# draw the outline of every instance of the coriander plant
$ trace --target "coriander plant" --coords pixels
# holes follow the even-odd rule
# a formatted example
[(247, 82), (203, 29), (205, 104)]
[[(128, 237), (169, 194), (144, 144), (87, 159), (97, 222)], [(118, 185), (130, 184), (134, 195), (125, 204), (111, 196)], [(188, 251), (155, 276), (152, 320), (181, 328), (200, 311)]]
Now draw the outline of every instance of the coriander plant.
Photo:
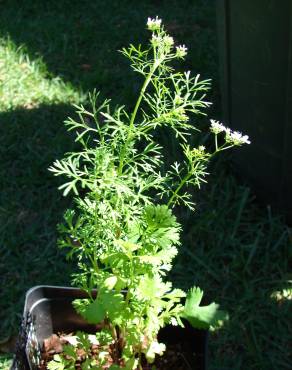
[[(249, 142), (248, 137), (232, 131), (217, 121), (211, 120), (210, 130), (214, 134), (215, 144), (212, 153), (202, 146), (194, 148), (189, 145), (189, 137), (199, 131), (192, 122), (195, 116), (203, 113), (209, 104), (204, 97), (209, 88), (210, 80), (200, 80), (199, 75), (192, 76), (190, 72), (178, 72), (172, 66), (172, 62), (185, 58), (188, 49), (183, 45), (175, 47), (173, 38), (166, 32), (160, 19), (148, 19), (147, 28), (152, 32), (148, 48), (131, 46), (120, 51), (129, 60), (134, 71), (142, 76), (143, 81), (140, 93), (131, 112), (123, 105), (112, 110), (109, 99), (98, 104), (99, 94), (95, 92), (90, 95), (91, 111), (82, 106), (77, 106), (78, 120), (70, 118), (65, 122), (69, 131), (74, 131), (81, 150), (66, 154), (64, 159), (56, 161), (50, 169), (56, 176), (64, 176), (68, 179), (61, 187), (65, 195), (74, 192), (75, 208), (65, 211), (65, 222), (58, 227), (62, 235), (59, 246), (68, 249), (68, 257), (75, 257), (80, 271), (73, 276), (73, 283), (88, 292), (88, 299), (77, 300), (73, 303), (77, 311), (90, 323), (102, 325), (96, 338), (106, 338), (106, 343), (114, 349), (115, 357), (109, 361), (109, 352), (103, 348), (101, 356), (86, 361), (86, 368), (103, 369), (142, 369), (142, 361), (154, 362), (156, 355), (162, 355), (166, 346), (157, 339), (158, 331), (167, 324), (183, 326), (183, 318), (198, 328), (216, 327), (225, 316), (215, 303), (200, 307), (203, 292), (195, 286), (187, 294), (179, 289), (174, 289), (167, 279), (167, 273), (171, 268), (180, 244), (181, 226), (173, 213), (173, 207), (182, 206), (194, 209), (191, 193), (191, 186), (199, 187), (205, 180), (207, 164), (216, 153)], [(171, 129), (180, 145), (184, 158), (181, 162), (174, 162), (166, 169), (161, 145), (157, 141), (157, 128), (161, 133), (163, 128)], [(50, 369), (72, 368), (73, 354), (68, 358), (68, 353), (66, 359), (59, 355), (48, 365)]]

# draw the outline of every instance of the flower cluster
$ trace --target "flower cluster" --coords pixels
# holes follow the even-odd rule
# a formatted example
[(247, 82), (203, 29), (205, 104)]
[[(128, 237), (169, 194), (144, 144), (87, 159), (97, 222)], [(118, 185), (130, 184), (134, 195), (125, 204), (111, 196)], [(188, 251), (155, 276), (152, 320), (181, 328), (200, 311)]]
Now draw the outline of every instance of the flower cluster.
[(151, 40), (150, 39), (151, 44), (155, 47), (157, 47), (161, 44), (163, 39), (162, 38), (161, 36), (156, 36), (158, 35), (153, 34)]
[(237, 146), (244, 144), (249, 144), (251, 143), (249, 139), (248, 135), (244, 135), (237, 131), (233, 131), (230, 129), (226, 127), (221, 123), (218, 121), (210, 119), (211, 123), (210, 130), (212, 132), (216, 135), (222, 132), (225, 132), (225, 139), (227, 143), (230, 143)]
[(187, 54), (187, 47), (184, 46), (186, 45), (180, 45), (176, 47), (176, 56), (179, 58), (184, 58)]
[(217, 135), (218, 134), (222, 132), (225, 132), (229, 129), (227, 128), (222, 124), (218, 121), (212, 119), (210, 120), (211, 124), (210, 131)]
[(151, 31), (156, 31), (160, 30), (161, 24), (162, 21), (156, 16), (156, 18), (148, 18), (147, 23), (147, 28)]
[(163, 41), (165, 46), (172, 47), (174, 43), (174, 41), (173, 37), (167, 35), (163, 37)]
[[(172, 49), (174, 44), (174, 39), (165, 32), (164, 31), (161, 25), (161, 19), (159, 19), (156, 15), (156, 18), (148, 18), (147, 23), (147, 29), (153, 32), (151, 40), (151, 44), (155, 47), (162, 47), (162, 50), (164, 54), (168, 54)], [(183, 59), (187, 54), (187, 47), (184, 45), (178, 45), (180, 46), (176, 46), (176, 51), (174, 55), (176, 58)]]
[(206, 158), (208, 157), (208, 153), (205, 152), (205, 146), (201, 145), (197, 148), (192, 149), (192, 153), (193, 157), (198, 159), (206, 157)]
[(166, 35), (163, 37), (153, 34), (151, 40), (151, 44), (155, 47), (160, 47), (164, 54), (169, 53), (173, 47), (174, 41), (173, 37)]
[(243, 135), (239, 132), (235, 131), (231, 131), (230, 129), (227, 129), (225, 138), (226, 142), (228, 142), (238, 146), (244, 144), (249, 144), (251, 143), (249, 139), (248, 135)]

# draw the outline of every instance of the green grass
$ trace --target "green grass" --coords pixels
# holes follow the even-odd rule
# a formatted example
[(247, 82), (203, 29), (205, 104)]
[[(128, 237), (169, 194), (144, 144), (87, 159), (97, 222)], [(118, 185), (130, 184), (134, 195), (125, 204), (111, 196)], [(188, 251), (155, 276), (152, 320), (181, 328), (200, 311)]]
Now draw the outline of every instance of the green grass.
[[(177, 41), (185, 43), (191, 49), (185, 68), (214, 79), (214, 88), (209, 97), (216, 102), (211, 112), (214, 118), (219, 106), (216, 45), (215, 2), (203, 0), (179, 2), (174, 0), (162, 1), (61, 1), (40, 2), (10, 0), (5, 6), (1, 3), (0, 24), (0, 251), (1, 290), (0, 295), (0, 336), (2, 340), (15, 334), (20, 321), (25, 290), (36, 284), (68, 284), (71, 267), (56, 247), (56, 225), (61, 219), (63, 212), (70, 203), (70, 199), (64, 199), (57, 190), (58, 182), (47, 170), (49, 164), (73, 146), (61, 122), (73, 112), (71, 103), (84, 101), (86, 92), (96, 88), (106, 97), (111, 97), (113, 101), (130, 105), (140, 85), (117, 50), (131, 43), (137, 43), (146, 39), (145, 22), (148, 16), (160, 15)], [(173, 274), (176, 284), (185, 287), (195, 283), (204, 289), (209, 300), (217, 300), (229, 311), (230, 320), (220, 332), (210, 334), (210, 369), (218, 370), (233, 369), (290, 369), (292, 327), (289, 312), (292, 298), (286, 293), (292, 278), (288, 268), (291, 257), (291, 233), (280, 218), (269, 209), (260, 207), (247, 187), (238, 183), (225, 165), (217, 164), (215, 172), (202, 192), (195, 194), (198, 205), (195, 215), (183, 215), (187, 233), (182, 251)], [(0, 358), (0, 369), (7, 369), (10, 359), (5, 355)]]
[(219, 332), (211, 334), (211, 354), (210, 369), (289, 369), (291, 365), (291, 349), (292, 327), (290, 317), (292, 304), (291, 273), (289, 276), (289, 260), (291, 264), (291, 230), (284, 226), (281, 219), (272, 213), (270, 209), (260, 211), (248, 188), (239, 185), (233, 177), (224, 172), (216, 179), (210, 179), (210, 184), (203, 192), (203, 201), (200, 209), (191, 220), (183, 249), (174, 272), (173, 277), (179, 286), (188, 286), (195, 282), (205, 290), (209, 299), (219, 298), (220, 303), (230, 314), (229, 322)]
[(5, 112), (20, 107), (30, 110), (38, 107), (41, 103), (50, 105), (55, 104), (75, 102), (81, 101), (83, 97), (82, 93), (72, 87), (70, 83), (65, 83), (58, 77), (51, 77), (43, 61), (39, 58), (32, 60), (28, 56), (26, 48), (22, 45), (17, 47), (9, 37), (0, 39), (0, 74), (1, 78), (0, 93), (0, 112)]
[(12, 364), (12, 356), (10, 355), (4, 354), (0, 354), (0, 370), (8, 370)]

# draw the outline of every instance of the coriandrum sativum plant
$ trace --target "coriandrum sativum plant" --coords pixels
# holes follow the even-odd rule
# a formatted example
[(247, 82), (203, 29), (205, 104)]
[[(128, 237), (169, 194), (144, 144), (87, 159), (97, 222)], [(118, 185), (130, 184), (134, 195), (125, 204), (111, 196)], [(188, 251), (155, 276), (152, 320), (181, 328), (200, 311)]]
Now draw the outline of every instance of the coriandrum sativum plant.
[[(57, 176), (63, 175), (68, 179), (61, 187), (65, 195), (74, 192), (75, 207), (65, 212), (65, 222), (58, 227), (62, 235), (59, 243), (61, 248), (68, 248), (68, 257), (75, 257), (80, 271), (73, 276), (73, 283), (88, 293), (88, 299), (74, 301), (75, 308), (89, 323), (100, 324), (101, 328), (96, 337), (102, 348), (99, 355), (93, 359), (87, 358), (84, 364), (85, 369), (142, 369), (142, 358), (152, 364), (156, 355), (162, 355), (166, 346), (158, 341), (158, 331), (166, 325), (183, 325), (182, 319), (188, 320), (194, 327), (207, 329), (218, 326), (225, 316), (215, 303), (205, 306), (200, 306), (203, 293), (198, 287), (193, 287), (187, 294), (180, 289), (174, 289), (166, 277), (180, 246), (181, 227), (172, 211), (175, 206), (183, 206), (193, 210), (194, 206), (190, 191), (192, 186), (198, 187), (205, 180), (207, 164), (215, 154), (233, 146), (249, 143), (248, 137), (228, 129), (218, 122), (211, 120), (211, 130), (215, 138), (214, 150), (210, 152), (202, 146), (194, 148), (189, 145), (189, 136), (199, 133), (193, 122), (195, 116), (203, 113), (209, 103), (204, 99), (209, 86), (209, 80), (202, 80), (188, 72), (177, 72), (172, 66), (172, 62), (184, 58), (188, 52), (186, 46), (175, 46), (173, 38), (169, 36), (158, 18), (148, 19), (147, 27), (151, 32), (150, 45), (146, 48), (132, 46), (120, 52), (130, 60), (133, 70), (143, 77), (142, 87), (133, 110), (129, 111), (123, 105), (111, 110), (109, 99), (98, 104), (99, 94), (94, 92), (90, 97), (92, 109), (88, 110), (81, 106), (77, 106), (78, 120), (70, 118), (66, 122), (69, 131), (74, 131), (81, 150), (66, 155), (64, 159), (56, 161), (50, 169)], [(156, 141), (158, 128), (160, 133), (165, 129), (171, 130), (178, 141), (184, 158), (181, 162), (174, 162), (166, 169), (162, 146)], [(71, 347), (66, 347), (64, 356), (58, 355), (48, 365), (49, 369), (74, 368), (75, 354)], [(81, 333), (77, 335), (79, 346), (88, 347), (88, 338)], [(119, 354), (116, 359), (110, 358), (109, 346)]]

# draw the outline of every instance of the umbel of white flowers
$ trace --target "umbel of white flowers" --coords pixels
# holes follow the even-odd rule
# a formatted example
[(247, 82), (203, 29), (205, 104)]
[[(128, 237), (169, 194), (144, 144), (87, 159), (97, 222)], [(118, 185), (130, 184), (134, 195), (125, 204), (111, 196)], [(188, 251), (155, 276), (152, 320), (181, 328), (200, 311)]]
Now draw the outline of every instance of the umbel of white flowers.
[(156, 16), (156, 18), (153, 18), (153, 19), (149, 17), (147, 21), (147, 28), (152, 31), (156, 31), (160, 29), (162, 20), (160, 19)]
[[(162, 44), (167, 48), (171, 48), (173, 46), (174, 42), (174, 38), (168, 35), (165, 35), (162, 37), (154, 33), (152, 35), (151, 42), (154, 46), (158, 46)], [(162, 20), (160, 19), (156, 16), (156, 18), (148, 18), (147, 23), (147, 27), (150, 31), (154, 32), (156, 31), (160, 31)], [(184, 58), (187, 54), (187, 47), (184, 45), (178, 45), (180, 46), (176, 46), (176, 53), (175, 57), (182, 58)]]
[(218, 121), (210, 119), (211, 123), (210, 131), (217, 135), (221, 133), (225, 133), (225, 141), (228, 143), (235, 144), (233, 145), (239, 146), (243, 144), (249, 144), (251, 143), (248, 135), (244, 135), (241, 133), (237, 131), (233, 131), (230, 129), (226, 127), (221, 123)]

